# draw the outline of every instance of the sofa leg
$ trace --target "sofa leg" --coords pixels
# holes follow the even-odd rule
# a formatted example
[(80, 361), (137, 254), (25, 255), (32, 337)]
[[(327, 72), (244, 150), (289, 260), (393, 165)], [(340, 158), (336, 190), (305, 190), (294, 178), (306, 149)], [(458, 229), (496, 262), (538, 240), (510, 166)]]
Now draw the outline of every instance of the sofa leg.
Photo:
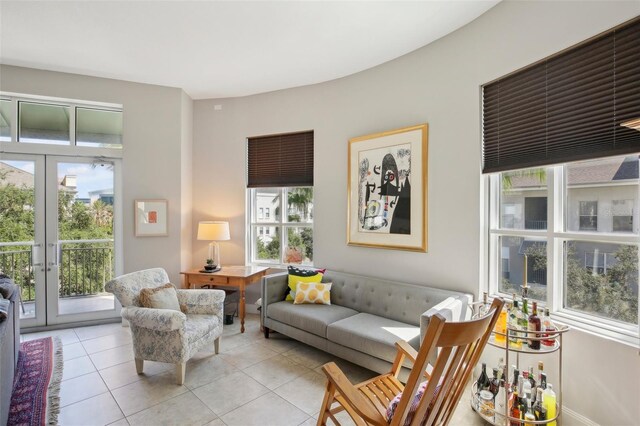
[(263, 332), (264, 330), (264, 337), (268, 339), (269, 338), (269, 334), (270, 330), (269, 328), (265, 326)]
[(220, 335), (218, 338), (214, 340), (214, 350), (215, 354), (218, 354), (219, 352), (219, 348), (221, 337)]
[(175, 364), (176, 368), (176, 381), (178, 385), (183, 385), (184, 383), (185, 376), (186, 370), (186, 362), (182, 363), (179, 363)]
[(142, 359), (135, 358), (135, 365), (137, 374), (142, 374), (143, 372), (144, 360)]

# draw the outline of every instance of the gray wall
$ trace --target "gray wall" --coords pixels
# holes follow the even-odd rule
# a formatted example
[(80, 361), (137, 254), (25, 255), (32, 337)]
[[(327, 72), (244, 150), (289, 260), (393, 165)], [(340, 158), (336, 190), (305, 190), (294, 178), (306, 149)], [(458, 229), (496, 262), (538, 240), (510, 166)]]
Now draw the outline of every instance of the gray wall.
[[(563, 49), (640, 14), (640, 2), (503, 2), (472, 23), (432, 44), (384, 65), (341, 79), (321, 84), (242, 98), (195, 101), (194, 115), (194, 225), (204, 218), (227, 219), (231, 222), (232, 241), (222, 244), (223, 263), (244, 263), (245, 243), (245, 138), (249, 136), (315, 129), (315, 201), (314, 261), (317, 266), (440, 287), (478, 293), (481, 271), (482, 208), (480, 161), (480, 85)], [(429, 250), (427, 254), (353, 247), (346, 246), (346, 190), (347, 140), (353, 137), (416, 124), (429, 122)], [(575, 331), (567, 337), (565, 405), (600, 424), (633, 424), (639, 419), (640, 366), (636, 349)], [(206, 243), (194, 241), (194, 261), (206, 257)], [(616, 395), (615, 409), (609, 409), (612, 392)], [(246, 297), (251, 301), (258, 297), (255, 291)]]
[[(123, 207), (124, 271), (128, 272), (150, 267), (161, 266), (167, 269), (173, 282), (179, 283), (181, 266), (181, 244), (185, 244), (186, 251), (190, 252), (191, 241), (181, 241), (183, 201), (182, 179), (188, 177), (189, 164), (183, 177), (182, 156), (186, 155), (190, 163), (191, 129), (192, 123), (191, 114), (192, 102), (181, 89), (134, 83), (86, 76), (2, 65), (0, 69), (0, 91), (101, 102), (118, 103), (123, 105)], [(167, 199), (169, 207), (169, 237), (134, 237), (134, 199)], [(187, 194), (185, 203), (190, 204), (190, 199)]]

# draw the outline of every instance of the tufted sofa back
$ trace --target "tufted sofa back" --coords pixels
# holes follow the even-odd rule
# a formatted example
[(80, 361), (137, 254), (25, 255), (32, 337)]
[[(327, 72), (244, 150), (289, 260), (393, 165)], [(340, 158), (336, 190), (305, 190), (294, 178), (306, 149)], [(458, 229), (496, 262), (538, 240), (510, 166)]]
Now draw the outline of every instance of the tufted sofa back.
[[(464, 304), (463, 314), (465, 313), (468, 297), (465, 293), (374, 278), (332, 271), (326, 271), (322, 282), (332, 282), (331, 293), (331, 302), (338, 305), (348, 307), (358, 311), (387, 318), (414, 325), (419, 326), (421, 314), (449, 297), (460, 298)], [(464, 320), (460, 318), (456, 321)]]

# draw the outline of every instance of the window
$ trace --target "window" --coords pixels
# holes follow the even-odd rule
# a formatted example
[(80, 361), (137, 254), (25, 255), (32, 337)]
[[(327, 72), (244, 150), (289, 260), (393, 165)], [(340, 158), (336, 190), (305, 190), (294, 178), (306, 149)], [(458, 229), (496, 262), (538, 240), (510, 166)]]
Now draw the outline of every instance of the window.
[(34, 143), (38, 144), (116, 148), (122, 148), (123, 126), (123, 114), (120, 106), (107, 104), (79, 103), (75, 101), (56, 99), (35, 99), (25, 94), (18, 97), (8, 96), (0, 100), (0, 142)]
[[(251, 231), (251, 263), (294, 264), (313, 265), (313, 187), (296, 187), (294, 188), (253, 188), (249, 190), (251, 210), (250, 216), (254, 218), (250, 223)], [(261, 220), (259, 210), (264, 208), (265, 216)], [(287, 215), (280, 215), (281, 211), (286, 211)], [(271, 216), (267, 213), (271, 211), (275, 213)]]
[[(638, 155), (593, 160), (549, 167), (542, 174), (539, 168), (490, 174), (490, 197), (496, 198), (488, 204), (496, 207), (496, 211), (490, 211), (490, 248), (489, 287), (492, 292), (508, 296), (513, 292), (521, 294), (522, 284), (526, 282), (529, 288), (529, 297), (549, 306), (555, 314), (568, 321), (575, 320), (582, 324), (591, 323), (601, 331), (605, 329), (632, 340), (638, 338), (638, 231), (633, 229), (633, 206), (637, 204), (640, 187)], [(506, 211), (517, 211), (513, 206), (526, 204), (527, 195), (538, 200), (543, 194), (548, 202), (548, 218), (554, 218), (544, 228), (525, 226), (517, 219), (512, 222), (504, 219)], [(525, 206), (525, 225), (528, 210)]]
[(247, 152), (248, 222), (248, 241), (247, 262), (252, 263), (280, 265), (290, 264), (313, 265), (313, 131), (300, 132), (248, 138)]
[(598, 210), (598, 201), (580, 201), (579, 206), (579, 231), (597, 231), (598, 227), (598, 218), (597, 214)]

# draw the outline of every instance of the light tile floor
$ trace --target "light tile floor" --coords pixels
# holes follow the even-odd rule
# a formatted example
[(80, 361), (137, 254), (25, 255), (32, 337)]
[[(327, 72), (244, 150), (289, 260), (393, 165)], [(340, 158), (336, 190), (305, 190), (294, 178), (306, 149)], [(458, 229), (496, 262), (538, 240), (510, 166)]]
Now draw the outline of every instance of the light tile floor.
[[(64, 370), (60, 393), (61, 405), (59, 425), (139, 425), (280, 426), (315, 425), (324, 392), (325, 380), (320, 368), (326, 362), (335, 360), (352, 382), (357, 383), (375, 375), (375, 373), (276, 333), (266, 340), (259, 330), (259, 318), (255, 315), (248, 315), (245, 334), (240, 334), (238, 320), (232, 325), (225, 325), (219, 356), (209, 352), (199, 352), (188, 363), (184, 386), (175, 385), (174, 365), (145, 361), (143, 375), (136, 375), (129, 329), (117, 324), (110, 324), (21, 335), (22, 341), (58, 334), (63, 342)], [(486, 425), (471, 409), (466, 392), (452, 420), (451, 425)], [(347, 416), (341, 415), (340, 419), (344, 425), (352, 424)]]

